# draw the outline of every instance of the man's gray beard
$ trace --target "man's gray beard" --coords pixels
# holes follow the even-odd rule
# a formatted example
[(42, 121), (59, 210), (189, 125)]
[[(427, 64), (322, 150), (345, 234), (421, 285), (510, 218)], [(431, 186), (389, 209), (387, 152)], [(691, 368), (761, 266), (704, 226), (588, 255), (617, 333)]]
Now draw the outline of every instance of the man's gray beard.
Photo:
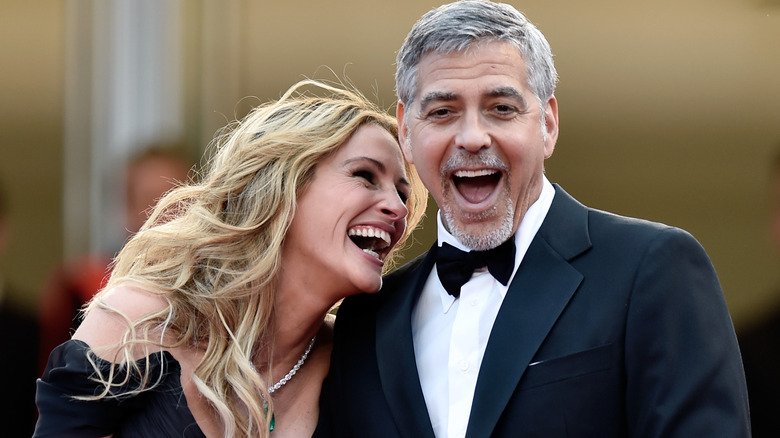
[[(514, 209), (512, 200), (507, 195), (506, 200), (506, 213), (499, 227), (488, 230), (486, 233), (474, 234), (469, 234), (457, 226), (454, 217), (451, 207), (446, 205), (441, 207), (442, 217), (449, 232), (462, 244), (473, 250), (485, 250), (495, 248), (507, 240), (512, 236), (514, 226), (513, 213)], [(495, 211), (495, 206), (494, 208), (469, 217), (473, 221), (478, 221), (483, 220), (488, 217)]]
[[(514, 234), (514, 207), (511, 197), (506, 196), (506, 214), (499, 227), (491, 230), (484, 234), (469, 234), (462, 230), (455, 227), (454, 215), (450, 206), (444, 205), (440, 207), (445, 227), (459, 242), (473, 250), (485, 250), (497, 247)], [(440, 170), (440, 176), (444, 182), (448, 173), (453, 169), (466, 164), (477, 164), (507, 170), (507, 166), (495, 155), (482, 153), (477, 156), (464, 153), (450, 158)], [(496, 210), (495, 206), (493, 209), (471, 216), (471, 220), (483, 220), (491, 215)], [(411, 133), (407, 132), (407, 145), (410, 151), (412, 150)], [(448, 185), (443, 182), (442, 184), (446, 192)], [(510, 193), (507, 181), (505, 189)], [(408, 124), (409, 111), (406, 115)]]
[[(440, 207), (445, 226), (450, 233), (462, 244), (474, 250), (485, 250), (497, 247), (508, 239), (513, 234), (514, 222), (514, 205), (510, 195), (509, 180), (508, 175), (504, 182), (506, 214), (499, 227), (477, 234), (470, 234), (458, 228), (454, 219), (455, 215), (451, 206), (445, 205)], [(459, 167), (480, 166), (508, 171), (508, 166), (497, 156), (491, 152), (480, 151), (477, 155), (461, 151), (449, 158), (439, 171), (445, 198), (449, 197), (447, 191), (456, 190), (453, 186), (447, 183), (448, 175)], [(480, 222), (488, 219), (496, 212), (496, 206), (488, 210), (468, 216), (470, 222)]]

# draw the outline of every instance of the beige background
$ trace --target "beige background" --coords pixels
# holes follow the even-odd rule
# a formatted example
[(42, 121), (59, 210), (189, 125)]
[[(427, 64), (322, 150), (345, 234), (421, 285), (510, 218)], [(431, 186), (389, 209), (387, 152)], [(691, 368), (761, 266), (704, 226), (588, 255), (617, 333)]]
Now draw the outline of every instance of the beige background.
[[(780, 3), (775, 0), (661, 0), (653, 2), (610, 0), (571, 2), (534, 0), (510, 2), (528, 14), (551, 41), (561, 79), (557, 94), (560, 103), (561, 135), (555, 153), (546, 166), (550, 179), (590, 206), (676, 225), (691, 231), (706, 248), (718, 270), (736, 326), (745, 326), (780, 299), (771, 292), (778, 279), (778, 255), (769, 247), (767, 230), (768, 160), (780, 144)], [(187, 138), (203, 149), (217, 128), (258, 101), (273, 98), (301, 77), (332, 78), (330, 68), (340, 77), (348, 76), (356, 86), (388, 108), (394, 108), (393, 81), (394, 55), (410, 26), (425, 11), (443, 2), (410, 0), (288, 1), (258, 1), (170, 0), (180, 13), (182, 77)], [(63, 189), (66, 49), (71, 1), (0, 0), (0, 176), (10, 197), (14, 233), (8, 250), (0, 261), (0, 274), (23, 291), (12, 297), (32, 309), (46, 273), (65, 255), (63, 231)], [(433, 228), (427, 223), (413, 254), (431, 242)]]

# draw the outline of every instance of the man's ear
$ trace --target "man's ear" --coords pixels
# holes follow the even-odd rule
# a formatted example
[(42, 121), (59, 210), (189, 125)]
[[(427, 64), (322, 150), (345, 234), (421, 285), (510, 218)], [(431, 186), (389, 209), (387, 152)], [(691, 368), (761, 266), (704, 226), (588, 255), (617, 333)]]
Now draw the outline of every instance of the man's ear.
[(406, 120), (406, 112), (404, 104), (399, 99), (397, 106), (396, 114), (398, 125), (398, 138), (401, 149), (407, 162), (412, 164), (414, 163), (409, 142), (409, 129)]
[(549, 158), (553, 154), (559, 131), (559, 121), (557, 101), (554, 95), (548, 99), (545, 109), (545, 126), (543, 127), (545, 134), (545, 159)]

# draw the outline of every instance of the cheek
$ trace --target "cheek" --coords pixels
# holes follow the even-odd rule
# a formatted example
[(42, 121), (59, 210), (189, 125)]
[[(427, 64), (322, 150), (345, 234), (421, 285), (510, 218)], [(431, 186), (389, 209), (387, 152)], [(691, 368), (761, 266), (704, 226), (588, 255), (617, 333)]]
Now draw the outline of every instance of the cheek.
[(447, 147), (450, 143), (452, 136), (442, 127), (426, 126), (415, 131), (412, 136), (411, 141), (412, 149), (417, 155), (421, 155), (429, 159), (436, 156), (440, 156), (445, 152)]
[(517, 165), (525, 171), (535, 169), (542, 165), (547, 156), (548, 152), (546, 143), (537, 137), (526, 136), (522, 138), (515, 138), (499, 144), (505, 145), (502, 149), (510, 164)]
[(297, 229), (312, 235), (320, 234), (323, 229), (335, 220), (335, 216), (339, 214), (338, 206), (342, 206), (344, 201), (336, 199), (335, 193), (324, 190), (312, 190), (306, 194), (306, 199), (299, 199), (297, 210), (293, 219), (293, 223), (297, 222)]
[(434, 198), (438, 202), (442, 201), (439, 196), (442, 191), (443, 181), (438, 163), (425, 162), (425, 165), (415, 165), (420, 179), (427, 190)]
[(431, 177), (439, 178), (441, 165), (443, 164), (445, 155), (447, 150), (446, 143), (438, 143), (430, 141), (418, 141), (413, 144), (412, 152), (414, 160), (414, 165), (418, 173), (427, 185)]

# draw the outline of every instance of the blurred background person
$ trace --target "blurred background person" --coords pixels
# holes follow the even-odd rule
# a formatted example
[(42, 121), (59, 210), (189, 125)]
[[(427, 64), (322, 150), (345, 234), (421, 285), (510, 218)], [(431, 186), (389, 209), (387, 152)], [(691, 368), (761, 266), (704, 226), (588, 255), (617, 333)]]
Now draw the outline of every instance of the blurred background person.
[[(35, 319), (30, 313), (13, 300), (12, 287), (5, 283), (3, 273), (0, 271), (0, 352), (10, 356), (0, 361), (0, 414), (0, 424), (2, 424), (3, 436), (18, 437), (30, 436), (33, 431), (36, 414), (34, 400), (38, 335), (38, 330)], [(4, 254), (11, 232), (11, 224), (4, 189), (0, 180), (0, 257)]]
[[(39, 297), (38, 318), (40, 329), (38, 372), (43, 372), (50, 350), (69, 339), (74, 330), (78, 327), (78, 312), (105, 284), (109, 271), (109, 265), (114, 253), (92, 253), (67, 260), (53, 270), (47, 279)], [(158, 199), (165, 193), (176, 185), (186, 180), (191, 164), (186, 155), (177, 144), (152, 144), (130, 160), (125, 170), (125, 224), (127, 236), (123, 236), (122, 240), (138, 231)]]
[[(772, 438), (780, 436), (780, 384), (780, 304), (778, 304), (756, 323), (747, 327), (739, 335), (740, 344), (748, 389), (753, 437), (758, 438)], [(777, 255), (780, 255), (780, 148), (778, 148), (771, 162), (770, 175), (770, 206), (769, 225), (772, 243)], [(780, 283), (775, 288), (776, 297), (780, 300)], [(779, 266), (776, 272), (780, 272)]]

